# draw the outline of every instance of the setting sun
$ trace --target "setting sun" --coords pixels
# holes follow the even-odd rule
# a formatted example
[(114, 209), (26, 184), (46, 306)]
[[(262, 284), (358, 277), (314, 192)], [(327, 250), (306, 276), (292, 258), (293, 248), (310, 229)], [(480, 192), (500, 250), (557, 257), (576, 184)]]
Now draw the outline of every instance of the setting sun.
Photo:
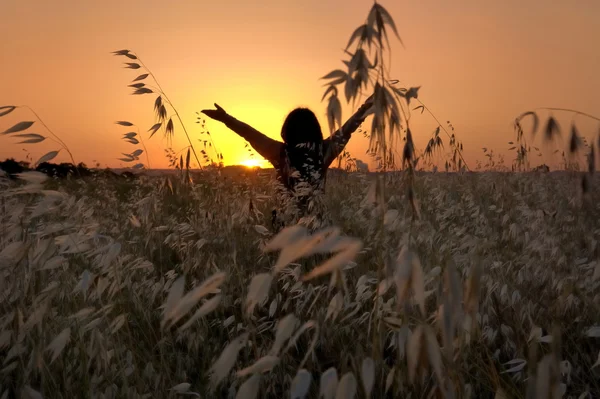
[(249, 168), (262, 167), (262, 163), (260, 160), (254, 159), (248, 159), (241, 162), (240, 163), (240, 164)]

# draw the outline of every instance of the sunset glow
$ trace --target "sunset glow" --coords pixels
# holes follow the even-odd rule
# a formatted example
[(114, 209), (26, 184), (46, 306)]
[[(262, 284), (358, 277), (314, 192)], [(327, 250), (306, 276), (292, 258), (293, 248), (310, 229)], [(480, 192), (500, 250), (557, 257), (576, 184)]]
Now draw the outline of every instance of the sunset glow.
[(557, 396), (600, 399), (599, 309), (600, 297), (600, 0), (555, 1), (543, 0), (218, 0), (0, 0), (0, 231), (0, 352), (4, 353), (0, 374), (0, 397), (214, 397), (256, 398), (355, 397), (426, 397), (521, 398)]
[(257, 159), (246, 159), (248, 160), (241, 161), (240, 164), (249, 168), (262, 167), (263, 167), (263, 163), (267, 161), (261, 161)]

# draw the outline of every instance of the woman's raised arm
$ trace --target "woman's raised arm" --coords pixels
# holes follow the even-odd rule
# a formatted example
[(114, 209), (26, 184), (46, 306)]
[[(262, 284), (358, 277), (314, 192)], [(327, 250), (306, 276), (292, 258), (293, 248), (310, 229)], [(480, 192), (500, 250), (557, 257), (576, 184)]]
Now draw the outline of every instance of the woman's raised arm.
[(328, 138), (324, 141), (326, 150), (324, 158), (325, 163), (325, 167), (328, 167), (342, 152), (350, 139), (351, 135), (354, 133), (367, 117), (367, 112), (373, 105), (374, 96), (372, 94), (365, 102), (344, 124), (341, 128), (336, 131)]
[(282, 143), (267, 136), (245, 123), (228, 114), (222, 107), (215, 103), (215, 110), (202, 110), (202, 113), (215, 120), (222, 122), (230, 129), (249, 142), (252, 147), (263, 157), (271, 163), (274, 164), (278, 162)]

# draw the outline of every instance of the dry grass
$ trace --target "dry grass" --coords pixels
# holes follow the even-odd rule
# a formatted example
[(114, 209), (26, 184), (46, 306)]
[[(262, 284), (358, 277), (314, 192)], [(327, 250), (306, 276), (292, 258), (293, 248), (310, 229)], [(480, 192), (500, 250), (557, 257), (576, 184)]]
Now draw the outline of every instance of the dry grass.
[[(194, 177), (195, 185), (172, 183), (173, 190), (160, 178), (143, 178), (135, 182), (114, 183), (107, 180), (44, 183), (36, 173), (23, 176), (28, 182), (17, 187), (1, 179), (5, 194), (0, 199), (0, 397), (143, 397), (174, 397), (181, 393), (202, 397), (364, 397), (452, 397), (544, 397), (553, 388), (572, 398), (599, 397), (600, 306), (599, 205), (574, 195), (581, 183), (572, 173), (528, 174), (417, 174), (413, 183), (420, 219), (414, 217), (402, 174), (387, 176), (385, 199), (373, 188), (374, 177), (356, 173), (330, 175), (325, 202), (334, 226), (312, 241), (299, 227), (283, 231), (276, 239), (271, 232), (272, 176), (256, 173), (226, 179), (208, 170)], [(598, 198), (597, 182), (588, 195)]]

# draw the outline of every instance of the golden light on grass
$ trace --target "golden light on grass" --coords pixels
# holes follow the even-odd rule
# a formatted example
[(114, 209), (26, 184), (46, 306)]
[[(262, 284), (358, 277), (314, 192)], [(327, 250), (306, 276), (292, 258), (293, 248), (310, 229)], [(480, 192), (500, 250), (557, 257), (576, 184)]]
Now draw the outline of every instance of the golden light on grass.
[[(188, 206), (172, 210), (173, 192), (181, 192), (184, 182), (173, 179), (173, 191), (154, 187), (165, 177), (142, 177), (114, 185), (114, 177), (98, 177), (82, 191), (79, 186), (43, 178), (38, 171), (17, 175), (21, 183), (0, 179), (5, 188), (0, 209), (0, 230), (6, 232), (0, 242), (0, 292), (9, 292), (17, 300), (38, 298), (23, 315), (7, 301), (0, 307), (0, 351), (7, 351), (7, 371), (16, 371), (17, 383), (25, 393), (31, 389), (26, 372), (35, 364), (22, 365), (12, 353), (35, 346), (36, 338), (46, 364), (86, 364), (77, 349), (90, 333), (105, 346), (92, 346), (91, 359), (101, 364), (117, 362), (111, 353), (122, 352), (125, 371), (101, 369), (116, 380), (122, 373), (140, 384), (130, 390), (139, 394), (160, 387), (168, 387), (192, 395), (213, 394), (234, 384), (241, 397), (256, 397), (267, 388), (293, 392), (299, 397), (314, 388), (326, 397), (351, 396), (360, 390), (382, 398), (386, 392), (405, 394), (408, 388), (393, 383), (400, 373), (412, 384), (409, 389), (440, 392), (469, 390), (479, 397), (492, 390), (514, 397), (530, 387), (544, 393), (548, 388), (590, 396), (598, 350), (587, 350), (590, 340), (600, 336), (597, 315), (597, 283), (600, 275), (591, 231), (598, 218), (589, 217), (571, 227), (564, 227), (572, 217), (568, 207), (573, 175), (551, 174), (545, 180), (534, 174), (435, 175), (415, 180), (415, 191), (421, 193), (421, 219), (413, 221), (410, 212), (390, 212), (395, 203), (387, 201), (386, 223), (374, 217), (372, 201), (365, 201), (372, 191), (361, 174), (330, 175), (325, 201), (335, 225), (314, 232), (300, 225), (290, 226), (277, 233), (270, 227), (270, 210), (277, 202), (265, 195), (252, 204), (257, 214), (249, 214), (248, 175), (225, 181), (215, 169), (199, 175), (195, 185), (179, 195)], [(376, 247), (384, 239), (398, 254), (385, 278), (391, 282), (386, 290), (372, 271), (379, 267)], [(51, 381), (66, 380), (65, 391), (81, 390), (77, 383), (88, 370), (84, 367), (75, 368), (73, 377), (58, 367), (45, 367), (47, 378), (40, 391), (51, 388)], [(469, 376), (468, 367), (481, 361), (480, 352), (471, 349), (474, 342), (487, 350), (496, 366), (476, 379)], [(572, 271), (566, 254), (576, 252), (575, 262), (581, 282), (566, 296), (556, 295), (559, 281), (569, 281)], [(547, 321), (555, 314), (563, 315), (562, 327), (578, 321), (585, 333), (548, 332)], [(564, 351), (549, 347), (551, 355), (527, 357), (518, 350), (535, 345), (553, 344), (559, 338)], [(391, 174), (386, 190), (390, 198), (404, 195), (404, 207), (409, 207), (401, 176)], [(125, 242), (147, 242), (159, 251), (122, 245), (121, 240), (108, 236), (98, 239), (106, 224), (114, 236), (123, 235)], [(205, 358), (197, 367), (209, 376), (210, 384), (187, 374), (184, 366)], [(554, 201), (542, 205), (544, 211), (517, 204), (535, 204), (539, 198), (554, 197)], [(332, 359), (326, 371), (316, 370), (315, 361), (321, 361), (322, 355)], [(47, 277), (42, 284), (30, 279), (30, 266)], [(397, 238), (412, 226), (411, 239), (397, 248)], [(13, 343), (18, 319), (25, 338), (22, 344)], [(490, 388), (500, 372), (515, 380)], [(350, 371), (344, 371), (345, 350), (357, 366)], [(100, 380), (92, 389), (102, 393), (113, 386)], [(45, 189), (45, 183), (59, 184), (61, 196)], [(142, 348), (157, 347), (162, 359), (148, 355)], [(501, 266), (507, 261), (520, 267), (517, 275)], [(188, 209), (207, 209), (182, 222)], [(213, 185), (219, 198), (203, 194), (207, 185)], [(154, 388), (142, 384), (145, 377), (163, 384)], [(209, 259), (208, 271), (197, 267), (198, 260)], [(126, 187), (132, 194), (126, 201), (117, 195)], [(270, 194), (267, 179), (256, 189)], [(316, 344), (322, 338), (329, 346), (325, 353)], [(216, 243), (226, 255), (214, 256)], [(74, 221), (82, 221), (82, 230), (73, 230)], [(157, 397), (167, 397), (169, 388), (162, 388)], [(397, 366), (390, 370), (387, 361), (396, 358)], [(260, 252), (276, 252), (277, 261)], [(422, 378), (432, 378), (433, 384), (421, 385)], [(24, 198), (31, 198), (31, 206), (23, 206)], [(576, 311), (584, 303), (590, 310)], [(464, 197), (452, 197), (458, 189)], [(506, 319), (497, 318), (502, 308)], [(130, 284), (133, 291), (119, 288)], [(517, 329), (533, 334), (516, 334)], [(532, 188), (519, 193), (518, 187)]]

